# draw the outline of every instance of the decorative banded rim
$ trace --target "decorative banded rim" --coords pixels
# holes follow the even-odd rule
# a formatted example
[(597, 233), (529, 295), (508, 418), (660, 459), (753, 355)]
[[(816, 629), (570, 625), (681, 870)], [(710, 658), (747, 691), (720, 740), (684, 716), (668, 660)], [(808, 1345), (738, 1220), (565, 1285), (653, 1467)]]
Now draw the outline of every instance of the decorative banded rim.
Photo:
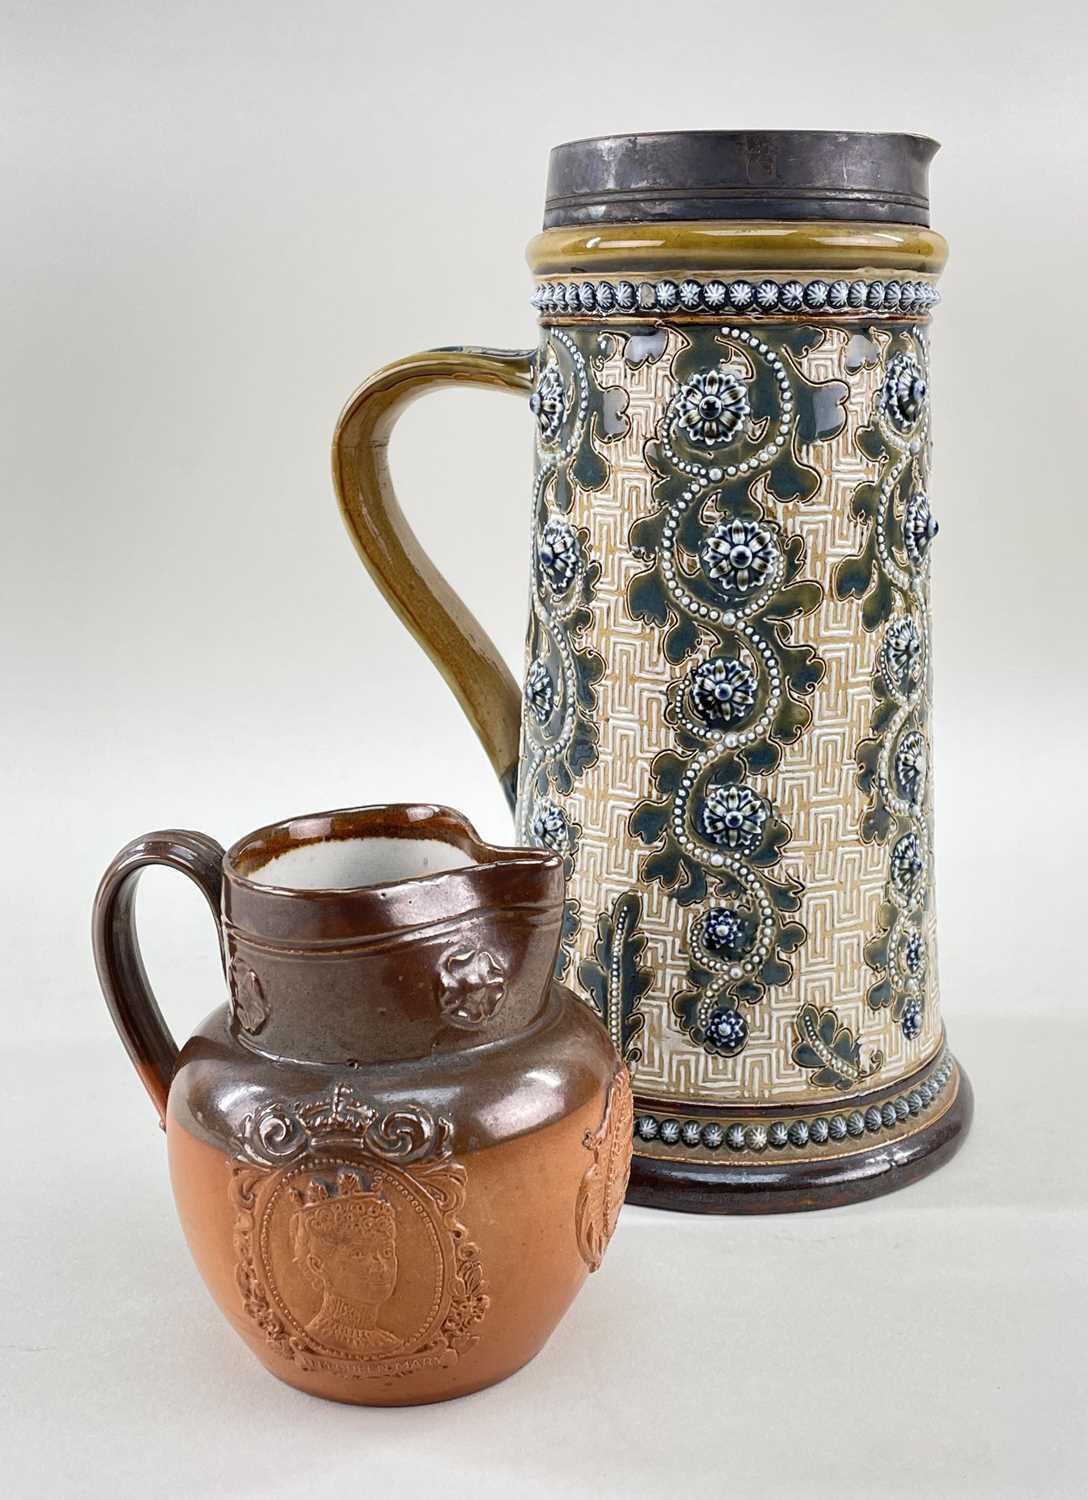
[(875, 314), (925, 313), (941, 299), (935, 285), (917, 280), (856, 280), (815, 278), (805, 282), (795, 279), (731, 280), (686, 278), (682, 281), (620, 281), (541, 282), (530, 300), (537, 312), (565, 315), (617, 315), (650, 313), (762, 315), (780, 313), (827, 315), (865, 311)]
[(823, 1112), (811, 1118), (762, 1124), (735, 1124), (639, 1114), (634, 1121), (635, 1142), (658, 1141), (667, 1146), (677, 1145), (716, 1151), (724, 1146), (735, 1154), (760, 1154), (769, 1148), (778, 1150), (788, 1147), (797, 1150), (834, 1144), (898, 1129), (911, 1117), (925, 1113), (944, 1091), (956, 1069), (955, 1059), (946, 1051), (927, 1078), (905, 1092), (864, 1110)]

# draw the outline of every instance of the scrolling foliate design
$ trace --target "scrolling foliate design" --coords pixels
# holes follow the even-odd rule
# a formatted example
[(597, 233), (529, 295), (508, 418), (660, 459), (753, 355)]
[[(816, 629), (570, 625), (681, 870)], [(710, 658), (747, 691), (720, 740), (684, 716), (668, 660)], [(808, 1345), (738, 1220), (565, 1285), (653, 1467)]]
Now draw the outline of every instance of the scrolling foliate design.
[[(602, 569), (588, 554), (588, 532), (569, 521), (576, 488), (590, 493), (605, 487), (610, 468), (597, 447), (626, 430), (620, 408), (625, 393), (600, 389), (593, 378), (588, 350), (596, 338), (587, 331), (548, 329), (538, 358), (536, 384), (529, 403), (538, 425), (533, 498), (533, 547), (519, 794), (519, 837), (562, 854), (572, 869), (577, 847), (577, 832), (557, 798), (563, 798), (598, 758), (597, 686), (605, 668), (601, 656), (583, 643), (591, 622), (590, 608)], [(568, 966), (579, 915), (576, 904), (568, 901), (557, 968), (560, 978)]]
[(788, 956), (805, 940), (805, 928), (794, 919), (803, 887), (779, 869), (791, 831), (751, 779), (775, 771), (784, 746), (795, 742), (811, 722), (810, 696), (826, 670), (811, 646), (793, 642), (791, 620), (815, 612), (824, 596), (818, 582), (803, 577), (804, 541), (777, 521), (774, 504), (812, 500), (821, 475), (798, 456), (802, 445), (832, 438), (843, 429), (848, 386), (839, 380), (813, 382), (802, 373), (800, 360), (825, 338), (818, 328), (780, 325), (766, 330), (689, 326), (671, 368), (677, 385), (645, 457), (655, 475), (656, 511), (632, 527), (631, 548), (649, 564), (628, 586), (630, 614), (662, 630), (664, 658), (682, 670), (668, 687), (666, 714), (676, 746), (657, 755), (650, 770), (659, 798), (644, 800), (631, 815), (631, 831), (649, 850), (639, 872), (646, 884), (657, 882), (681, 905), (694, 908), (687, 932), (688, 986), (672, 996), (672, 1012), (685, 1032), (712, 1055), (733, 1056), (746, 1046), (749, 1025), (742, 1010), (793, 976)]
[(860, 1042), (850, 1028), (842, 1023), (833, 1008), (821, 1009), (815, 1005), (807, 1004), (802, 1006), (794, 1022), (797, 1039), (792, 1058), (800, 1067), (810, 1070), (810, 1080), (816, 1086), (847, 1091), (857, 1089), (864, 1080), (879, 1070), (884, 1062), (883, 1052), (874, 1051), (866, 1062), (862, 1060)]
[(642, 1057), (640, 1038), (646, 1022), (639, 1003), (652, 984), (652, 971), (642, 965), (647, 941), (641, 929), (642, 902), (636, 891), (627, 891), (614, 902), (611, 912), (599, 914), (593, 956), (578, 967), (578, 979), (611, 1035), (617, 1051), (626, 1063), (633, 1067)]
[(899, 330), (887, 343), (882, 379), (868, 425), (857, 434), (860, 450), (879, 465), (878, 478), (855, 491), (852, 512), (867, 530), (860, 552), (838, 564), (834, 588), (839, 599), (860, 598), (864, 628), (881, 632), (873, 679), (874, 707), (868, 736), (857, 745), (858, 785), (868, 798), (861, 826), (861, 838), (889, 848), (888, 876), (876, 932), (865, 947), (865, 960), (878, 976), (868, 992), (869, 1007), (878, 1011), (888, 1007), (909, 1042), (921, 1033), (926, 1006), (932, 846), (928, 724), (930, 635), (928, 569), (930, 545), (937, 531), (927, 494), (930, 458), (927, 341), (921, 328)]

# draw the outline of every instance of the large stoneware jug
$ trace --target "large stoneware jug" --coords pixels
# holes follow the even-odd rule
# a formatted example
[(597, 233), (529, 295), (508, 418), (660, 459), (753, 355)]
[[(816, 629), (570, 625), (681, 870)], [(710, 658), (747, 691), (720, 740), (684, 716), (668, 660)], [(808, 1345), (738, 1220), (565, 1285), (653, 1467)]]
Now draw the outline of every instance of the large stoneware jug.
[[(378, 371), (349, 401), (334, 436), (334, 473), (343, 513), (364, 563), (458, 694), (514, 804), (518, 840), (562, 854), (568, 881), (559, 972), (603, 1018), (635, 1081), (633, 1201), (704, 1211), (766, 1211), (843, 1203), (907, 1183), (951, 1156), (970, 1122), (970, 1085), (947, 1050), (939, 998), (933, 893), (929, 574), (938, 521), (930, 493), (930, 327), (947, 246), (928, 226), (929, 139), (900, 135), (726, 132), (602, 138), (559, 146), (551, 155), (543, 231), (528, 246), (541, 339), (532, 353), (458, 347), (407, 358)], [(388, 434), (401, 408), (418, 394), (446, 383), (489, 385), (525, 395), (535, 426), (529, 638), (521, 692), (483, 631), (425, 556), (396, 503), (385, 462)]]

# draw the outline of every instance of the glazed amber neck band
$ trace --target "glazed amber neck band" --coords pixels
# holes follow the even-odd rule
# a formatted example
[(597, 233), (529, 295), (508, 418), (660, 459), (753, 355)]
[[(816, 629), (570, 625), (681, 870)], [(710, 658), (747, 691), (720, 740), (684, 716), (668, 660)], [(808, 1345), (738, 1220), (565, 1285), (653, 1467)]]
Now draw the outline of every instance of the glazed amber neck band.
[(527, 262), (536, 276), (573, 275), (652, 269), (656, 271), (794, 271), (860, 272), (893, 270), (921, 275), (939, 275), (947, 259), (947, 242), (930, 228), (908, 225), (846, 222), (698, 221), (551, 229), (534, 236), (527, 248)]

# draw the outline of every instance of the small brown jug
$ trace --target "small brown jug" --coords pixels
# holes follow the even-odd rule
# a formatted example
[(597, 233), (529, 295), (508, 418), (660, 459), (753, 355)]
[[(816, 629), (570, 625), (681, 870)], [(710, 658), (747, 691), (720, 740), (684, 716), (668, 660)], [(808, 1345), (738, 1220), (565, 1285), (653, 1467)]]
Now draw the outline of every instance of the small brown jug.
[[(123, 848), (104, 875), (94, 909), (94, 946), (100, 981), (116, 1025), (166, 1130), (175, 1199), (192, 1254), (216, 1302), (261, 1361), (279, 1378), (312, 1394), (362, 1404), (399, 1405), (448, 1399), (502, 1380), (537, 1354), (606, 1248), (623, 1200), (630, 1164), (633, 1111), (628, 1076), (599, 1020), (552, 976), (563, 912), (564, 866), (557, 854), (488, 847), (460, 815), (433, 806), (392, 806), (319, 814), (265, 827), (227, 851), (201, 833), (153, 833)], [(134, 930), (134, 893), (139, 873), (155, 862), (181, 870), (199, 885), (220, 921), (222, 955), (231, 993), (178, 1052), (149, 988)]]

